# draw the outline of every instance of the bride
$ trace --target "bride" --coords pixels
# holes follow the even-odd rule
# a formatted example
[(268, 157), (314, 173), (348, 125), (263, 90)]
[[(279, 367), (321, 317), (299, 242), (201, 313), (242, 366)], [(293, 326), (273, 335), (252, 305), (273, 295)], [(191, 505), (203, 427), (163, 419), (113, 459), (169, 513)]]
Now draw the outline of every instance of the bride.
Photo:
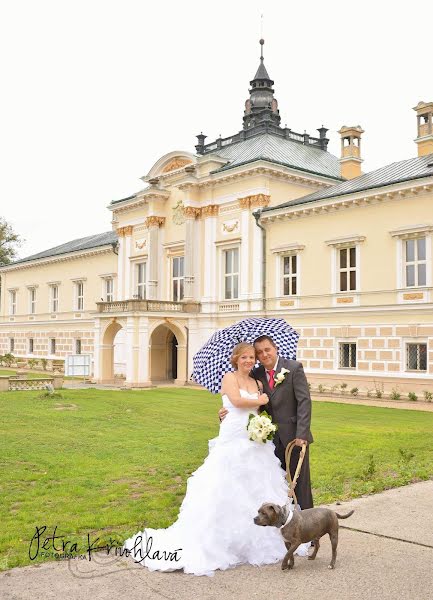
[[(255, 349), (249, 343), (239, 343), (232, 351), (231, 363), (236, 371), (224, 374), (221, 389), (223, 404), (229, 411), (225, 419), (221, 422), (219, 435), (209, 442), (209, 453), (203, 463), (188, 479), (186, 494), (175, 523), (166, 529), (147, 529), (126, 540), (123, 547), (130, 557), (150, 570), (171, 571), (181, 569), (186, 573), (212, 576), (217, 569), (224, 570), (241, 564), (262, 565), (274, 563), (283, 559), (286, 549), (279, 530), (272, 527), (263, 528), (254, 524), (253, 519), (263, 502), (274, 502), (281, 505), (286, 503), (288, 496), (288, 486), (279, 459), (275, 456), (273, 442), (262, 443), (250, 440), (246, 429), (250, 412), (256, 414), (258, 407), (269, 402), (268, 396), (262, 392), (261, 384), (250, 377), (249, 373), (256, 362)], [(306, 555), (309, 544), (303, 544), (297, 548), (296, 554)]]

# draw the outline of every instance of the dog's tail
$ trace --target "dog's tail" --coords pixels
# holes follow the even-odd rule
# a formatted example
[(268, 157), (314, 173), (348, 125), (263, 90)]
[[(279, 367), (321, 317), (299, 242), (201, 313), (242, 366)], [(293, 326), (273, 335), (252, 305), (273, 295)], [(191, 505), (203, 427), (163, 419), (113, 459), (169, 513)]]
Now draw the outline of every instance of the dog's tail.
[(350, 512), (344, 515), (337, 513), (336, 514), (339, 520), (340, 519), (345, 519), (351, 516), (354, 512), (354, 510), (351, 510)]

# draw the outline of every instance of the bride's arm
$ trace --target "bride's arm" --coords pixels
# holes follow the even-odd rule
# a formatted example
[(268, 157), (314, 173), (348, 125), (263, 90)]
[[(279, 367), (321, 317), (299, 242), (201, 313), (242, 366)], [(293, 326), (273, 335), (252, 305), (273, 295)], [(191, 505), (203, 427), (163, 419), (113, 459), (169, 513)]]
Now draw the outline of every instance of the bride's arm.
[(260, 394), (258, 399), (250, 399), (241, 397), (238, 384), (236, 380), (235, 375), (231, 372), (229, 372), (224, 375), (222, 382), (221, 394), (226, 394), (233, 405), (239, 408), (256, 408), (261, 405), (265, 404), (269, 401), (266, 394)]

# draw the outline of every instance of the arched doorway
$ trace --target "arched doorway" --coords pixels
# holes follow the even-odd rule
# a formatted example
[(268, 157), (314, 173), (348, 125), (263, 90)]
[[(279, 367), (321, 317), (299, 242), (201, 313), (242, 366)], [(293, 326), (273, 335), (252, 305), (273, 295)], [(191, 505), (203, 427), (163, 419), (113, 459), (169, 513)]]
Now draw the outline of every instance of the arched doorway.
[(121, 365), (124, 361), (124, 355), (125, 351), (124, 342), (124, 331), (121, 323), (117, 321), (112, 321), (103, 334), (102, 344), (100, 349), (101, 357), (99, 382), (110, 383), (115, 381), (115, 375), (123, 374), (124, 369)]
[(175, 383), (183, 385), (186, 379), (186, 336), (182, 329), (172, 324), (166, 324), (164, 323), (157, 326), (153, 331), (150, 338), (150, 378), (153, 383), (165, 381), (174, 381)]

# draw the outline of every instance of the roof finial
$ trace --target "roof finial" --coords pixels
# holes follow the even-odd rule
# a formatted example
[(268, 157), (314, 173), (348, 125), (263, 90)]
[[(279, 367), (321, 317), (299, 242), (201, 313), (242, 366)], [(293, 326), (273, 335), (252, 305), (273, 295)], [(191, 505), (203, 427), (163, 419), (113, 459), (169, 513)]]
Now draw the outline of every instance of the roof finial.
[(264, 43), (263, 32), (264, 16), (265, 15), (261, 14), (261, 27), (260, 25), (261, 30), (261, 34), (259, 42), (261, 46), (261, 56), (260, 58), (262, 62), (263, 60), (263, 47)]

